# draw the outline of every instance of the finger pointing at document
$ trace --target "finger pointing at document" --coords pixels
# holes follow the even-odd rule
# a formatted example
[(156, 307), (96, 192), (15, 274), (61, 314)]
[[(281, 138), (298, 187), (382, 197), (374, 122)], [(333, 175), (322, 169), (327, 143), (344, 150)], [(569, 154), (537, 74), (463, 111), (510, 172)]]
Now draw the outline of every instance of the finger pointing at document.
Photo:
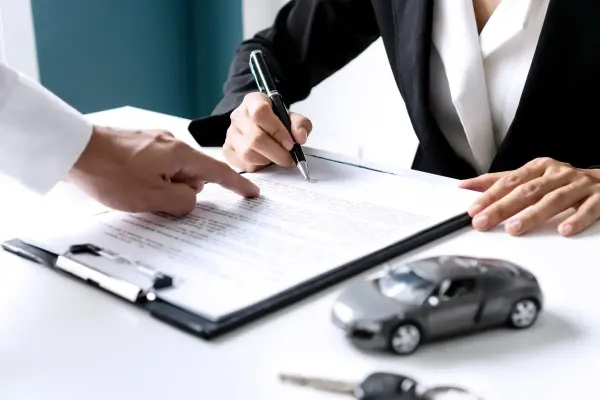
[[(281, 121), (274, 113), (271, 104), (271, 100), (264, 94), (257, 92), (246, 95), (242, 104), (231, 113), (231, 123), (229, 127), (223, 149), (226, 159), (233, 165), (247, 172), (256, 172), (272, 162), (283, 167), (294, 167), (294, 161), (289, 153), (294, 144), (289, 133)], [(291, 112), (290, 116), (292, 123), (292, 134), (295, 141), (301, 145), (305, 144), (312, 129), (312, 124), (309, 119), (299, 114)]]
[(196, 203), (196, 195), (203, 190), (205, 182), (214, 183), (245, 197), (255, 197), (259, 195), (259, 188), (227, 165), (200, 152), (173, 137), (169, 132), (160, 130), (147, 131), (122, 130), (95, 126), (89, 143), (67, 177), (72, 182), (103, 204), (116, 210), (128, 212), (156, 212), (160, 211), (176, 215), (183, 215), (192, 211)]

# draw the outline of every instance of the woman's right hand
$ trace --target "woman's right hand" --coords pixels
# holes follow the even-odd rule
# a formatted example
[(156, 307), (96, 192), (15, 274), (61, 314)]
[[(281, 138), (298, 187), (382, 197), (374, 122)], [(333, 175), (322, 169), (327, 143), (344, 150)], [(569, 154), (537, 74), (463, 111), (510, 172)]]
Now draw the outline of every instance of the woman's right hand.
[[(223, 149), (225, 157), (230, 164), (247, 172), (255, 172), (263, 168), (272, 162), (283, 167), (294, 167), (294, 161), (289, 153), (294, 143), (290, 134), (279, 119), (273, 112), (270, 99), (262, 93), (256, 92), (246, 95), (241, 105), (232, 112), (231, 119)], [(291, 112), (290, 117), (292, 124), (292, 134), (296, 142), (300, 144), (305, 144), (312, 129), (312, 124), (309, 119), (299, 114)]]

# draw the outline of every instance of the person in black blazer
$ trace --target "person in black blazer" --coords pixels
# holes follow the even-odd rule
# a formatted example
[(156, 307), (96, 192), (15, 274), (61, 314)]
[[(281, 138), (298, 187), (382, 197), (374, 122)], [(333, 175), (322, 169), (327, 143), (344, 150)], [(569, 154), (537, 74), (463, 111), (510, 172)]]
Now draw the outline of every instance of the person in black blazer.
[[(600, 218), (600, 156), (600, 135), (597, 124), (600, 84), (600, 3), (593, 0), (290, 0), (279, 12), (272, 26), (241, 43), (235, 54), (224, 89), (224, 96), (210, 116), (193, 120), (188, 128), (201, 146), (222, 146), (229, 162), (246, 171), (256, 171), (272, 162), (285, 166), (294, 166), (289, 153), (290, 135), (272, 112), (267, 97), (258, 93), (248, 63), (249, 54), (256, 49), (262, 50), (277, 81), (278, 89), (290, 104), (305, 99), (314, 87), (343, 67), (381, 36), (397, 87), (403, 98), (419, 142), (413, 165), (413, 169), (460, 179), (460, 187), (484, 192), (482, 196), (469, 210), (475, 229), (487, 230), (506, 220), (506, 231), (514, 235), (526, 233), (564, 211), (572, 211), (557, 227), (561, 235), (570, 236), (585, 230)], [(309, 118), (292, 113), (294, 138), (303, 145), (312, 128)]]

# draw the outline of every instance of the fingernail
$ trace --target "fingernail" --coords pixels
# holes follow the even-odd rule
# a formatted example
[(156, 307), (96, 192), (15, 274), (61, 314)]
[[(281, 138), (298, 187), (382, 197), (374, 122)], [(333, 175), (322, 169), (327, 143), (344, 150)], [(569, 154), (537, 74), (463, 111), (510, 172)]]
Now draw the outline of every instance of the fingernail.
[(289, 151), (293, 148), (294, 144), (289, 140), (288, 139), (284, 139), (282, 143), (283, 147), (287, 150)]
[(251, 187), (250, 194), (249, 192), (249, 197), (258, 197), (260, 194), (260, 188), (254, 184)]
[(473, 224), (476, 229), (483, 229), (485, 228), (487, 224), (489, 219), (487, 215), (477, 215), (473, 220)]
[(559, 230), (560, 234), (566, 236), (570, 234), (573, 230), (573, 228), (572, 224), (566, 223), (568, 224), (563, 224), (559, 226)]
[(300, 127), (298, 131), (301, 135), (302, 137), (301, 139), (304, 143), (307, 140), (308, 134), (307, 130), (303, 127)]
[(522, 228), (522, 223), (519, 219), (515, 219), (507, 222), (507, 226), (508, 230), (515, 233), (520, 231)]
[(475, 204), (473, 204), (468, 210), (469, 215), (473, 216), (474, 215), (480, 212), (483, 208), (481, 204), (477, 203)]

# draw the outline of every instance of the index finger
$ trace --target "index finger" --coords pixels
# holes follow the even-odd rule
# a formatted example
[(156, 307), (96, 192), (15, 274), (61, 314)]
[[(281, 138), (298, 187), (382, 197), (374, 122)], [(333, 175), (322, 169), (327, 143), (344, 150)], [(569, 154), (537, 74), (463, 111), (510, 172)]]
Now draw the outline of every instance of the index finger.
[(284, 148), (288, 151), (290, 151), (294, 144), (292, 134), (285, 126), (273, 110), (271, 100), (265, 95), (261, 93), (261, 96), (256, 98), (248, 105), (247, 110), (250, 120), (270, 136)]
[(198, 176), (208, 182), (215, 183), (244, 197), (248, 198), (257, 197), (260, 193), (260, 189), (252, 182), (244, 177), (234, 170), (228, 165), (209, 156), (203, 153), (195, 151), (192, 163), (194, 169)]
[(519, 187), (526, 183), (543, 175), (543, 170), (527, 165), (526, 165), (518, 169), (498, 175), (500, 179), (496, 179), (485, 191), (481, 196), (469, 209), (469, 215), (474, 216), (494, 203), (498, 201)]

